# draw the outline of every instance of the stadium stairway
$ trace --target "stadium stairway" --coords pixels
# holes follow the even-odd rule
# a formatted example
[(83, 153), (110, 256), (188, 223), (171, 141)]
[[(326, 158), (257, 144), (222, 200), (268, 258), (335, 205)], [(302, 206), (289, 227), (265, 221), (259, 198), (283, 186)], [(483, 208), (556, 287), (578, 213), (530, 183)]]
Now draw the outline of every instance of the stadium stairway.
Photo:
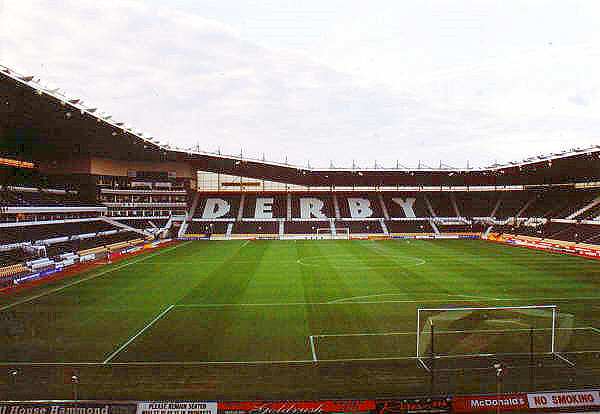
[(184, 225), (186, 216), (183, 216), (171, 215), (168, 220), (163, 227), (159, 229), (156, 233), (159, 237), (166, 237), (166, 235), (173, 225), (174, 222), (177, 222), (182, 221), (182, 226)]
[(330, 231), (332, 235), (333, 236), (337, 236), (337, 229), (335, 225), (335, 221), (334, 220), (330, 220), (329, 223)]
[[(386, 220), (390, 220), (390, 216), (386, 205), (382, 195), (381, 193), (378, 193), (377, 196), (380, 208), (383, 214), (383, 218)], [(384, 233), (387, 234), (389, 233), (387, 231), (384, 227)], [(382, 227), (385, 225), (382, 221)]]
[(237, 216), (237, 221), (241, 221), (243, 217), (244, 208), (245, 204), (246, 198), (245, 194), (241, 194), (239, 204)]
[(600, 196), (599, 196), (595, 198), (594, 198), (591, 202), (573, 213), (567, 216), (566, 219), (573, 219), (581, 215), (591, 209), (600, 204)]
[(526, 202), (520, 210), (516, 213), (515, 218), (517, 218), (521, 217), (528, 208), (536, 201), (536, 197), (532, 197)]
[(148, 236), (152, 236), (152, 234), (144, 230), (138, 229), (112, 219), (107, 217), (103, 217), (100, 219), (114, 226), (131, 231), (137, 233), (146, 237)]
[(485, 239), (487, 239), (489, 235), (493, 228), (493, 226), (488, 226), (485, 231), (482, 237)]
[(196, 210), (199, 203), (200, 197), (200, 193), (196, 192), (189, 210), (186, 213), (185, 218), (180, 228), (178, 233), (178, 237), (183, 237), (187, 232), (189, 224), (194, 216)]
[(388, 228), (385, 223), (384, 219), (380, 219), (380, 224), (382, 228), (384, 236), (385, 235), (389, 235), (389, 231)]
[(178, 237), (180, 238), (184, 236), (187, 232), (188, 226), (189, 228), (189, 223), (187, 219), (187, 215), (186, 214), (186, 219), (184, 219), (179, 229), (178, 233)]
[(424, 200), (428, 211), (430, 216), (430, 217), (435, 218), (436, 216), (436, 214), (431, 203), (431, 201), (427, 195), (426, 193), (424, 196)]

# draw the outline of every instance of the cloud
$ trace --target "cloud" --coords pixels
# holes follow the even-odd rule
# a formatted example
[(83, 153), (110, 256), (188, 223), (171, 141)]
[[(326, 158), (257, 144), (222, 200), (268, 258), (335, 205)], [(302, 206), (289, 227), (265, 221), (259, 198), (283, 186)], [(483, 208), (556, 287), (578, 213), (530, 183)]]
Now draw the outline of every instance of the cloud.
[[(139, 129), (172, 144), (238, 154), (242, 148), (245, 155), (279, 161), (286, 157), (294, 163), (328, 167), (330, 159), (338, 166), (349, 166), (354, 159), (360, 166), (395, 165), (395, 160), (415, 166), (419, 159), (432, 166), (442, 160), (452, 165), (480, 164), (563, 148), (573, 140), (581, 144), (600, 128), (600, 122), (593, 114), (599, 104), (594, 94), (588, 92), (588, 69), (580, 69), (582, 77), (576, 85), (561, 70), (558, 83), (532, 85), (529, 70), (541, 70), (548, 61), (540, 51), (537, 65), (509, 71), (510, 59), (497, 59), (503, 65), (483, 64), (476, 68), (460, 67), (426, 76), (425, 88), (403, 88), (383, 76), (380, 82), (361, 78), (355, 73), (287, 48), (264, 48), (244, 37), (238, 28), (213, 19), (132, 0), (92, 1), (78, 0), (42, 1), (6, 2), (0, 10), (0, 62), (22, 72), (34, 74)], [(576, 49), (563, 48), (570, 60), (580, 58)], [(596, 67), (595, 57), (589, 58), (590, 70)], [(557, 99), (547, 100), (552, 93), (559, 93)], [(559, 102), (559, 110), (551, 110)]]

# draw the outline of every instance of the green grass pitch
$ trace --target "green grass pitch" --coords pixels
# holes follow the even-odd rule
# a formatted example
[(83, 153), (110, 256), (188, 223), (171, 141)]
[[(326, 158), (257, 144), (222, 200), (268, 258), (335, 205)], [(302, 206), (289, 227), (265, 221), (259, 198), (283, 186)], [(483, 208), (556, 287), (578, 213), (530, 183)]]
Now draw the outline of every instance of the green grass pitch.
[[(110, 364), (143, 363), (251, 363), (380, 360), (415, 357), (416, 311), (418, 307), (558, 305), (561, 313), (570, 315), (569, 334), (562, 338), (561, 351), (575, 360), (577, 355), (600, 351), (600, 264), (595, 261), (470, 240), (395, 240), (391, 241), (261, 241), (185, 242), (97, 269), (72, 278), (1, 298), (0, 307), (8, 339), (0, 344), (1, 363), (87, 363)], [(439, 349), (471, 346), (472, 353), (508, 344), (516, 351), (527, 351), (527, 340), (517, 340), (527, 329), (527, 320), (467, 340), (461, 332), (438, 335)], [(536, 352), (549, 349), (548, 322), (536, 334)]]

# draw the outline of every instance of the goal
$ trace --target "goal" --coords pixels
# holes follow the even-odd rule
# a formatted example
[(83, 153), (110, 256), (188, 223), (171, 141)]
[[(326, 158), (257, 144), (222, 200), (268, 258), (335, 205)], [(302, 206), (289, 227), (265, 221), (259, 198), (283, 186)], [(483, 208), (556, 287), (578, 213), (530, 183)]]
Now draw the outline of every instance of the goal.
[(570, 314), (559, 314), (557, 305), (530, 305), (526, 306), (433, 308), (417, 308), (416, 356), (421, 365), (428, 369), (427, 361), (433, 361), (439, 358), (462, 358), (529, 355), (553, 355), (572, 365), (560, 352), (570, 341), (570, 336), (573, 331), (574, 319)]
[(350, 235), (349, 228), (335, 228), (335, 234), (333, 233), (331, 228), (327, 227), (328, 228), (317, 228), (316, 233), (317, 239), (335, 239), (350, 240)]

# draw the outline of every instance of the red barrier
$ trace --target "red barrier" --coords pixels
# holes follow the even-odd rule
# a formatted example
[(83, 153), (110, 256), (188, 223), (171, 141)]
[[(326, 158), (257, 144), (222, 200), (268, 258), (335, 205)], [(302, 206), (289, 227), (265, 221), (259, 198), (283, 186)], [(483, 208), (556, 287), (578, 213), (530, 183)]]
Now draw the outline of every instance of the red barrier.
[(489, 238), (485, 240), (509, 246), (516, 247), (526, 248), (534, 250), (580, 257), (595, 260), (600, 260), (600, 245), (598, 250), (579, 247), (569, 248), (568, 246), (560, 245), (547, 241), (540, 241), (537, 243), (530, 241), (526, 241), (513, 236), (509, 237), (505, 237), (496, 239)]

